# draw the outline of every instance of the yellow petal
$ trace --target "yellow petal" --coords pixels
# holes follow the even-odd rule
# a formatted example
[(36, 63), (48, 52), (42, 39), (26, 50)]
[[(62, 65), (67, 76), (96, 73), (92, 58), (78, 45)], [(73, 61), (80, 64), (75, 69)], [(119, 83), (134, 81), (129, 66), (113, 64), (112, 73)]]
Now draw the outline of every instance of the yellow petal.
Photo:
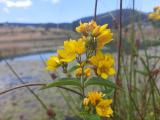
[(105, 24), (100, 27), (100, 31), (98, 32), (101, 32), (105, 30), (108, 26), (108, 24)]
[(45, 68), (48, 70), (55, 70), (60, 63), (60, 62), (57, 56), (53, 56), (49, 57), (49, 58), (46, 62), (47, 67)]
[(109, 73), (107, 74), (111, 75), (115, 75), (116, 72), (114, 68), (110, 68), (109, 71)]
[(93, 33), (92, 33), (94, 37), (97, 37), (98, 36), (100, 32), (99, 33), (100, 27), (101, 26), (97, 26), (93, 31)]
[(67, 51), (63, 50), (57, 50), (58, 56), (61, 62), (67, 62), (67, 63), (72, 61), (76, 58), (76, 54), (74, 53), (70, 53), (70, 52), (66, 50)]
[(80, 77), (82, 74), (82, 68), (78, 68), (77, 70), (76, 68), (76, 73), (75, 73), (77, 77)]
[(101, 77), (104, 79), (107, 79), (108, 77), (109, 76), (105, 73), (101, 73)]
[(82, 54), (85, 52), (85, 42), (83, 38), (81, 38), (76, 42), (75, 47), (75, 49), (76, 53), (81, 55)]
[(88, 105), (90, 101), (88, 98), (84, 98), (83, 103), (84, 106), (88, 106)]
[(97, 42), (97, 49), (101, 49), (105, 46), (104, 45), (112, 41), (113, 40), (112, 37), (113, 39), (113, 34), (111, 33), (109, 29), (107, 31), (106, 29), (103, 33), (99, 35), (97, 39), (98, 39)]
[(106, 117), (111, 117), (109, 116), (113, 114), (113, 110), (109, 107), (107, 111), (108, 116), (107, 114)]
[(90, 68), (86, 68), (84, 72), (85, 72), (85, 76), (88, 77), (91, 75), (91, 69)]
[(111, 109), (110, 105), (112, 102), (112, 101), (110, 98), (109, 100), (107, 99), (105, 100), (101, 100), (97, 106), (96, 107), (96, 111), (99, 116), (108, 117), (110, 117), (113, 113), (112, 109)]

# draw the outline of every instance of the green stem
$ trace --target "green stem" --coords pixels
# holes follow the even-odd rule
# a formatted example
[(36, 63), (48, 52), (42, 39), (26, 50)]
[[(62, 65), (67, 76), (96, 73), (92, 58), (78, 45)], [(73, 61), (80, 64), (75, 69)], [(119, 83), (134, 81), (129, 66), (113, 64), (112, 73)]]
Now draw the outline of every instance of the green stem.
[(84, 67), (82, 67), (82, 70), (81, 81), (82, 93), (84, 99), (85, 97), (85, 91), (84, 86), (85, 88), (84, 79)]

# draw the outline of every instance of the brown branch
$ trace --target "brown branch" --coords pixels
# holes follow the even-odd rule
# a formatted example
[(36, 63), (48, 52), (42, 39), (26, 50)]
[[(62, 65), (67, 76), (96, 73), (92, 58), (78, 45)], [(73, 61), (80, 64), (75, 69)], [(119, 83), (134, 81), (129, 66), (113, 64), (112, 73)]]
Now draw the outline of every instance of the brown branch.
[[(121, 87), (121, 84), (122, 80), (121, 82), (120, 77), (121, 63), (121, 56), (122, 42), (122, 16), (123, 4), (123, 0), (120, 0), (120, 10), (119, 17), (120, 21), (119, 25), (120, 23), (119, 31), (119, 35), (118, 50), (118, 57), (117, 55), (118, 59), (118, 68), (116, 78), (116, 85), (119, 87)], [(114, 96), (114, 103), (113, 107), (114, 111), (116, 108), (115, 107), (117, 103), (116, 104), (117, 100), (116, 101), (117, 97), (117, 89), (115, 89)]]
[(67, 90), (81, 96), (82, 97), (84, 96), (80, 93), (76, 91), (62, 86), (59, 86), (57, 87), (62, 89)]
[[(47, 110), (47, 106), (39, 96), (28, 86), (25, 87), (29, 90), (29, 92), (38, 100), (36, 101), (40, 101), (39, 102), (42, 106), (43, 108)], [(5, 62), (8, 67), (11, 71), (21, 83), (22, 84), (24, 85), (25, 83), (23, 80), (14, 69), (7, 61), (8, 60), (4, 59)]]
[(95, 0), (95, 4), (94, 17), (94, 21), (96, 21), (97, 15), (97, 8), (98, 0)]
[(6, 90), (2, 92), (0, 92), (0, 95), (7, 93), (20, 88), (32, 86), (45, 86), (47, 84), (22, 84), (24, 85), (17, 86), (13, 88)]
[(121, 57), (122, 43), (122, 12), (123, 8), (122, 10), (123, 0), (120, 0), (120, 19), (119, 17), (120, 21), (120, 24), (119, 22), (120, 26), (119, 31), (119, 36), (118, 49), (118, 67), (116, 79), (116, 82), (120, 82), (119, 78), (121, 67), (120, 63), (121, 65)]
[[(39, 84), (35, 83), (37, 84), (25, 84), (18, 86), (15, 87), (4, 91), (2, 92), (0, 92), (0, 95), (10, 92), (17, 89), (25, 87), (27, 87), (31, 86), (29, 87), (34, 86), (46, 86), (46, 84), (42, 83), (37, 83)], [(80, 93), (74, 90), (61, 86), (57, 86), (57, 88), (60, 88), (74, 93), (81, 96), (81, 97), (84, 96)]]

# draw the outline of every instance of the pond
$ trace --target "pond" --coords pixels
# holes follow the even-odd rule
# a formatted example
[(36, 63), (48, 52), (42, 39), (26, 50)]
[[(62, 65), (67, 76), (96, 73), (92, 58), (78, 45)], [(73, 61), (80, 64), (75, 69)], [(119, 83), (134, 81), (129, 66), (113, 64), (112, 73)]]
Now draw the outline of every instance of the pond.
[(1, 66), (0, 73), (0, 89), (4, 89), (5, 87), (14, 85), (19, 83), (19, 82), (15, 76), (6, 64), (6, 60), (16, 72), (20, 75), (22, 79), (26, 82), (35, 81), (33, 80), (41, 79), (43, 74), (46, 74), (44, 63), (43, 61), (47, 59), (49, 56), (54, 55), (56, 55), (52, 52), (43, 52), (45, 53), (38, 54), (34, 54), (19, 56), (12, 57), (5, 59), (5, 61), (3, 60), (0, 61), (0, 68)]
[[(41, 58), (45, 59), (52, 55), (56, 55), (52, 52), (45, 52), (41, 53), (38, 53), (25, 55), (10, 57), (6, 59), (9, 60), (14, 61), (12, 60), (18, 61), (16, 60), (21, 61), (25, 61), (30, 60), (28, 61), (36, 60), (40, 60)], [(2, 60), (0, 62), (3, 62), (3, 58)]]
[[(22, 115), (27, 120), (28, 116), (33, 120), (37, 119), (38, 120), (41, 118), (47, 120), (46, 111), (43, 110), (41, 105), (36, 100), (33, 95), (29, 93), (29, 91), (25, 88), (21, 88), (23, 89), (18, 89), (0, 96), (0, 108), (1, 106), (0, 115), (0, 120), (2, 116), (6, 118), (10, 117), (14, 120), (20, 119)], [(48, 73), (45, 69), (45, 66), (41, 58), (46, 59), (51, 55), (55, 55), (54, 54), (50, 52), (46, 52), (46, 53), (39, 54), (35, 54), (22, 56), (14, 57), (6, 59), (6, 60), (16, 72), (22, 80), (26, 83), (48, 83), (52, 81)], [(53, 106), (55, 107), (53, 108), (61, 114), (57, 114), (57, 118), (64, 119), (64, 117), (69, 115), (69, 111), (64, 110), (59, 108), (67, 108), (67, 105), (58, 89), (56, 89), (40, 90), (39, 87), (32, 87), (30, 88), (39, 95), (40, 95), (41, 99), (45, 100), (45, 104)], [(21, 83), (16, 77), (6, 64), (6, 63), (3, 59), (0, 63), (0, 92), (20, 85)], [(68, 120), (76, 120), (69, 117), (65, 119)], [(35, 116), (35, 112), (36, 114), (38, 116)]]

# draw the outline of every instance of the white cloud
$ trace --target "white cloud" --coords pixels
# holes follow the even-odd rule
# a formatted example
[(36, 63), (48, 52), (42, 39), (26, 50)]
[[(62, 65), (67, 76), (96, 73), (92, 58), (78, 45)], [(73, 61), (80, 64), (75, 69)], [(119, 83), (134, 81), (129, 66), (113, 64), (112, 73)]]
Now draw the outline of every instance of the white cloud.
[(59, 0), (41, 0), (45, 2), (50, 2), (54, 4), (57, 4), (61, 1)]
[(9, 13), (9, 9), (7, 8), (3, 8), (2, 11), (6, 13)]
[(52, 0), (53, 4), (56, 4), (60, 2), (60, 0)]
[(16, 21), (21, 22), (25, 22), (30, 19), (26, 18), (27, 17), (21, 17), (16, 19), (18, 20)]
[(0, 2), (5, 4), (6, 7), (11, 8), (26, 8), (31, 6), (32, 5), (32, 1), (30, 0), (0, 0)]

